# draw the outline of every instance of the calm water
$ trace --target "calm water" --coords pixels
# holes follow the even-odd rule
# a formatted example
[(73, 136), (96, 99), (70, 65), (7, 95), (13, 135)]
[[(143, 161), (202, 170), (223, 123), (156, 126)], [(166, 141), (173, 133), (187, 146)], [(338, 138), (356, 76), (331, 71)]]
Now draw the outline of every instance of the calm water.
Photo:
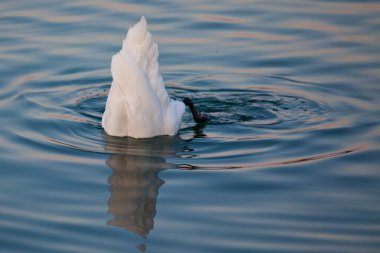
[[(153, 1), (124, 3), (120, 1), (0, 1), (0, 252), (219, 252), (380, 252), (380, 3), (376, 1), (269, 0), (263, 1)], [(187, 111), (178, 136), (139, 140), (109, 137), (103, 132), (100, 123), (111, 81), (109, 60), (119, 49), (129, 26), (138, 21), (140, 15), (145, 15), (150, 23), (150, 29), (159, 45), (161, 70), (169, 92), (175, 98), (192, 97), (201, 109), (211, 115), (212, 121), (205, 126), (195, 126)]]

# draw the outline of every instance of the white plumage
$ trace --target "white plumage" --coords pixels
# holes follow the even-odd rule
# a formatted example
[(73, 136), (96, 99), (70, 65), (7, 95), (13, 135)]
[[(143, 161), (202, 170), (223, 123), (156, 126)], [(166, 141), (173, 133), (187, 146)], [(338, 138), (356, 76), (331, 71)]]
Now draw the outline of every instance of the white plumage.
[(173, 135), (177, 134), (185, 108), (184, 103), (170, 99), (165, 89), (164, 83), (159, 69), (158, 58), (159, 55), (157, 43), (154, 42), (151, 34), (147, 29), (147, 20), (142, 16), (140, 21), (129, 29), (126, 37), (123, 42), (122, 49), (112, 58), (111, 69), (113, 80), (111, 86), (102, 120), (102, 125), (107, 134), (114, 136), (130, 136), (136, 138), (146, 138), (161, 135)]

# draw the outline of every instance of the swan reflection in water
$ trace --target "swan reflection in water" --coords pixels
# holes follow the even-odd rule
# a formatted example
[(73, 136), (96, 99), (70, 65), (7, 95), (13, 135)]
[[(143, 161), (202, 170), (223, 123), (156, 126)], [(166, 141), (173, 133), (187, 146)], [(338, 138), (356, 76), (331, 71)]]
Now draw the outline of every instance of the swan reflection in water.
[(159, 172), (174, 166), (165, 162), (165, 158), (172, 157), (183, 149), (183, 141), (177, 136), (170, 137), (164, 136), (147, 139), (119, 138), (109, 136), (104, 133), (105, 145), (105, 151), (111, 154), (105, 163), (113, 170), (113, 174), (108, 179), (109, 185), (110, 197), (108, 203), (109, 212), (113, 217), (107, 224), (125, 229), (146, 238), (149, 232), (153, 229), (156, 210), (156, 203), (159, 189), (165, 182), (158, 177)]

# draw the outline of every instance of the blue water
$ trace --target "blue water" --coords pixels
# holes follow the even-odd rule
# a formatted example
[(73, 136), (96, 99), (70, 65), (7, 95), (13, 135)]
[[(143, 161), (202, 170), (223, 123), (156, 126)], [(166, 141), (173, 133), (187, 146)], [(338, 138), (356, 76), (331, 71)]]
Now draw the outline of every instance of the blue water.
[[(376, 1), (269, 0), (205, 1), (85, 1), (18, 1), (0, 2), (0, 252), (211, 252), (380, 252), (380, 3)], [(174, 98), (192, 97), (199, 108), (211, 117), (211, 122), (204, 126), (195, 125), (187, 110), (178, 136), (139, 140), (106, 136), (100, 124), (111, 82), (110, 59), (119, 49), (129, 26), (137, 22), (142, 14), (146, 16), (155, 40), (159, 43), (161, 71), (170, 94)]]

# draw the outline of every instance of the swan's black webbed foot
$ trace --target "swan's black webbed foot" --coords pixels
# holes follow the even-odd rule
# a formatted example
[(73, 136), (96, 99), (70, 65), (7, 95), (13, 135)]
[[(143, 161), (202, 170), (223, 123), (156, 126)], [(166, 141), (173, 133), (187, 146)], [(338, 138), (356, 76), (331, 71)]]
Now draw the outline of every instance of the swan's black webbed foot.
[(210, 120), (210, 119), (205, 113), (199, 112), (196, 109), (194, 105), (192, 100), (190, 98), (186, 97), (183, 99), (183, 103), (190, 108), (194, 121), (198, 123), (204, 123)]

